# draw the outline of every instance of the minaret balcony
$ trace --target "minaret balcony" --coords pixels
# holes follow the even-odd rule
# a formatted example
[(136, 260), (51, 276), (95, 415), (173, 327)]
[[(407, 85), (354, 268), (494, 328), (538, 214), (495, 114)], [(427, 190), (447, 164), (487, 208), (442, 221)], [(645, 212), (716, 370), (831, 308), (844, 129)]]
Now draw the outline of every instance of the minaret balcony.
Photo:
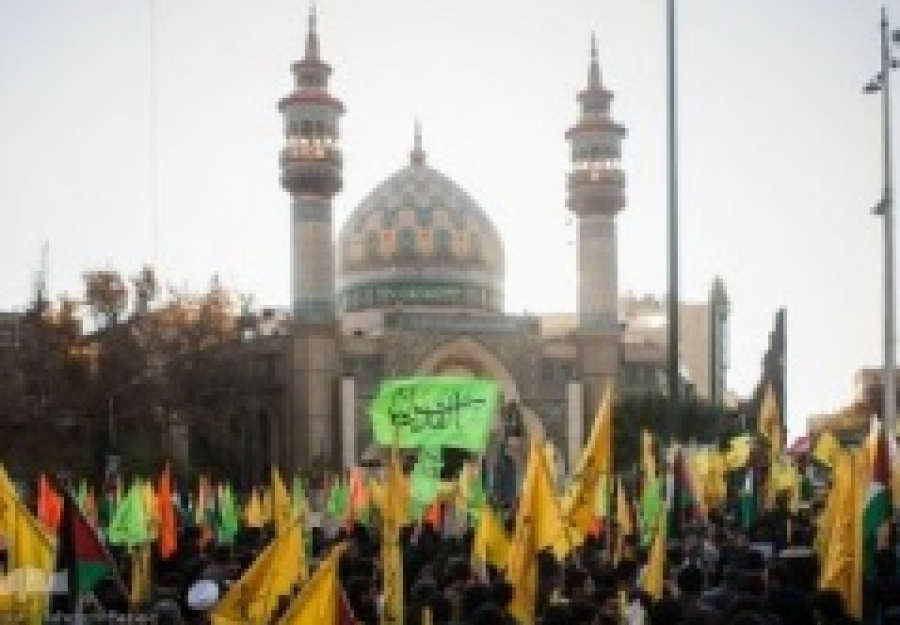
[(286, 157), (282, 153), (281, 166), (281, 182), (284, 188), (292, 192), (303, 192), (330, 196), (340, 191), (342, 184), (342, 174), (340, 154), (336, 152), (332, 157), (316, 158), (290, 155)]
[(320, 141), (305, 141), (290, 145), (281, 150), (280, 161), (282, 168), (303, 163), (313, 163), (330, 164), (338, 168), (342, 167), (342, 156), (339, 149), (326, 142)]
[(596, 167), (580, 167), (568, 175), (568, 185), (569, 189), (573, 189), (583, 187), (611, 187), (621, 189), (625, 187), (625, 175), (621, 170)]

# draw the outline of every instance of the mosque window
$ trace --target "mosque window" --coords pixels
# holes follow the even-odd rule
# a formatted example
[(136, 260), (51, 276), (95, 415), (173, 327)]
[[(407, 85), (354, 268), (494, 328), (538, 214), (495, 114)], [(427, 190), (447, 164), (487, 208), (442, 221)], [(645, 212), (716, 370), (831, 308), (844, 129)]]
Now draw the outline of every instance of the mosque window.
[(431, 206), (420, 205), (416, 209), (416, 216), (418, 224), (423, 227), (429, 227), (433, 221), (433, 210)]
[(415, 236), (411, 228), (403, 228), (400, 232), (398, 243), (398, 254), (403, 257), (409, 258), (414, 256), (415, 252)]
[(441, 228), (436, 231), (434, 243), (435, 255), (444, 258), (451, 256), (451, 237), (450, 233), (447, 229)]
[(382, 213), (382, 228), (393, 228), (397, 220), (397, 210), (388, 208), (383, 208)]

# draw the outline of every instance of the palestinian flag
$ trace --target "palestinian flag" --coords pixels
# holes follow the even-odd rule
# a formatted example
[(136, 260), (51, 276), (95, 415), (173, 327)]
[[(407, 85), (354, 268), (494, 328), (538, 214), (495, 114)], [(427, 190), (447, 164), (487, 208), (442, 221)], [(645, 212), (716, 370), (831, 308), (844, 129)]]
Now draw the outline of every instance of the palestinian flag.
[(79, 595), (93, 590), (99, 582), (110, 575), (120, 582), (113, 558), (102, 543), (95, 529), (86, 518), (72, 495), (65, 489), (61, 489), (63, 502), (63, 509), (59, 535), (59, 543), (57, 553), (57, 569), (67, 572), (69, 598), (72, 606)]
[(887, 437), (877, 421), (875, 421), (865, 444), (865, 453), (868, 476), (868, 485), (863, 511), (863, 535), (864, 571), (866, 576), (874, 575), (874, 559), (878, 544), (878, 533), (882, 525), (890, 519), (892, 509), (891, 505), (890, 488), (891, 464)]

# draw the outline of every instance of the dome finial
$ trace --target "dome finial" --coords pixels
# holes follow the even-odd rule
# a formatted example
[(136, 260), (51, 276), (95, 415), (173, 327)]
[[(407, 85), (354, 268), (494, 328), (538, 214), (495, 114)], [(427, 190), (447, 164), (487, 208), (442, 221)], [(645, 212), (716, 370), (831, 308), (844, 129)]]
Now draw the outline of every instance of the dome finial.
[(411, 165), (424, 165), (425, 161), (425, 154), (422, 147), (421, 126), (420, 120), (416, 117), (414, 128), (414, 147), (410, 154), (411, 158)]
[(596, 33), (592, 31), (591, 36), (591, 53), (588, 86), (589, 89), (596, 89), (600, 87), (600, 77), (598, 57), (596, 37)]

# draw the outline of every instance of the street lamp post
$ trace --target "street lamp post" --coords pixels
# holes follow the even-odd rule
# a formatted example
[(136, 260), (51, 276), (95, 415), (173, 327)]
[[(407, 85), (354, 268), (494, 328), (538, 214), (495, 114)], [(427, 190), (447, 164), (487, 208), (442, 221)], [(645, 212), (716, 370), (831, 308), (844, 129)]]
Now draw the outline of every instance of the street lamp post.
[(667, 0), (667, 150), (668, 173), (667, 177), (668, 193), (668, 256), (667, 373), (667, 383), (670, 403), (667, 412), (667, 417), (663, 419), (663, 445), (669, 445), (678, 421), (680, 393), (679, 341), (679, 296), (678, 233), (678, 182), (677, 159), (677, 96), (676, 33), (675, 23), (676, 19), (675, 0)]
[[(893, 215), (894, 211), (892, 171), (890, 92), (890, 72), (898, 66), (897, 60), (892, 58), (890, 50), (890, 34), (886, 8), (882, 5), (880, 26), (881, 42), (881, 71), (864, 87), (864, 92), (868, 94), (880, 92), (882, 109), (881, 114), (883, 158), (883, 195), (874, 213), (883, 217), (884, 255), (884, 357), (883, 410), (885, 431), (894, 436), (896, 418), (895, 339), (894, 234)], [(894, 40), (897, 41), (899, 32), (894, 32)]]

